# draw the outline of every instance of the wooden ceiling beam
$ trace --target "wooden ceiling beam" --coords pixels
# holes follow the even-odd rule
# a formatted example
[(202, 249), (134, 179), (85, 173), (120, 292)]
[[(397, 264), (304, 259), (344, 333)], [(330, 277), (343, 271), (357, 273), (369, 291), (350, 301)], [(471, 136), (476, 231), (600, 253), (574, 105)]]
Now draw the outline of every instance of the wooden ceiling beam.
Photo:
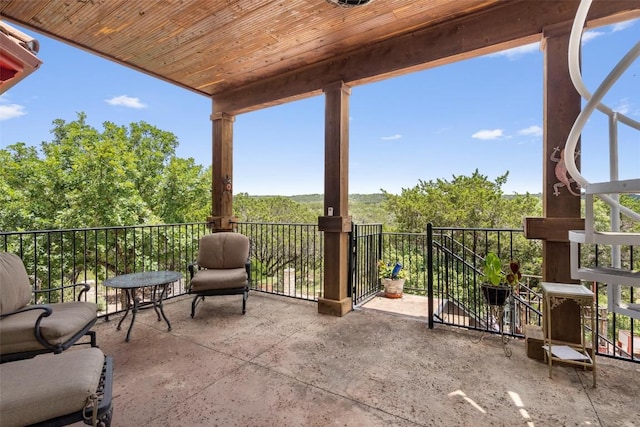
[[(278, 76), (257, 82), (223, 93), (213, 95), (214, 112), (238, 114), (319, 94), (326, 85), (341, 80), (351, 86), (380, 80), (413, 71), (421, 70), (539, 41), (545, 27), (572, 23), (578, 5), (578, 1), (556, 0), (552, 1), (522, 0), (501, 3), (497, 6), (465, 17), (389, 39), (361, 49)], [(640, 6), (637, 0), (608, 0), (594, 2), (589, 13), (589, 28), (640, 16)]]

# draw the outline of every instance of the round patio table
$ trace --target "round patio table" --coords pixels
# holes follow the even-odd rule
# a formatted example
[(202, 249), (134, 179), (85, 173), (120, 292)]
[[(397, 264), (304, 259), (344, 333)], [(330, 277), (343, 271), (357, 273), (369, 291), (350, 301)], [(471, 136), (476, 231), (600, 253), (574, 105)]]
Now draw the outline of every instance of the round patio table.
[[(108, 279), (103, 282), (105, 286), (124, 290), (127, 297), (127, 305), (125, 314), (118, 323), (117, 330), (121, 330), (121, 325), (131, 310), (132, 316), (126, 337), (126, 341), (129, 342), (131, 332), (138, 310), (152, 306), (158, 317), (158, 321), (164, 319), (168, 326), (168, 331), (171, 331), (171, 325), (163, 310), (163, 300), (166, 295), (167, 286), (182, 279), (183, 275), (181, 273), (173, 271), (149, 271), (147, 272), (133, 273), (116, 276)], [(150, 301), (142, 301), (136, 291), (140, 289), (148, 288), (152, 288)]]

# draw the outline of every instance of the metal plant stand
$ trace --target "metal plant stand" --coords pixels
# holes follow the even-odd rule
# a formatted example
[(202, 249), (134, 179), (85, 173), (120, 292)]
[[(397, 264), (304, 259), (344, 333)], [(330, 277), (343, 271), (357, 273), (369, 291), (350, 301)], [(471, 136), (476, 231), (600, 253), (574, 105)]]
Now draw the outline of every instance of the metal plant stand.
[[(482, 291), (486, 307), (488, 308), (488, 322), (492, 325), (497, 324), (499, 329), (503, 350), (506, 357), (511, 357), (512, 353), (512, 350), (509, 345), (511, 340), (504, 334), (504, 319), (505, 305), (509, 303), (512, 297), (510, 288), (505, 286), (494, 286), (483, 284), (482, 287)], [(480, 338), (478, 342), (484, 338), (486, 331), (483, 330)]]
[(504, 334), (504, 305), (488, 305), (490, 317), (498, 321), (499, 328), (503, 349), (505, 356), (511, 357), (512, 353), (511, 347), (509, 346), (510, 342), (509, 338)]

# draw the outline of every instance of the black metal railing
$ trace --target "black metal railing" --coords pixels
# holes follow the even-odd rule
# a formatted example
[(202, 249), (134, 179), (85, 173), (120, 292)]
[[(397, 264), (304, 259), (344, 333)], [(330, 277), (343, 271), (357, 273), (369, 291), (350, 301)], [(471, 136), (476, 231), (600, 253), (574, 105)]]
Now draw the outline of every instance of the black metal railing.
[(378, 275), (378, 261), (390, 264), (400, 263), (408, 276), (404, 285), (404, 292), (412, 294), (427, 296), (427, 261), (426, 256), (428, 248), (426, 234), (412, 233), (382, 232), (382, 224), (373, 224), (371, 225), (354, 225), (351, 237), (351, 259), (350, 270), (352, 274), (351, 288), (351, 295), (355, 305), (360, 305), (379, 293), (382, 288)]
[[(425, 306), (430, 314), (428, 318), (440, 323), (493, 332), (500, 332), (494, 314), (484, 302), (480, 290), (483, 280), (481, 268), (485, 254), (492, 250), (505, 259), (515, 259), (518, 254), (535, 251), (527, 247), (536, 244), (523, 238), (523, 230), (511, 229), (486, 229), (430, 228), (430, 233), (402, 233), (382, 232), (382, 225), (354, 225), (352, 236), (352, 266), (353, 280), (352, 293), (354, 304), (360, 305), (381, 292), (382, 288), (377, 273), (377, 261), (402, 264), (408, 276), (404, 286), (404, 293), (425, 297)], [(541, 324), (540, 295), (536, 289), (538, 278), (530, 275), (515, 292), (506, 309), (502, 324), (504, 333), (522, 337), (524, 324)], [(433, 279), (430, 293), (429, 278)]]
[(433, 280), (434, 316), (442, 323), (490, 332), (500, 332), (513, 336), (524, 336), (524, 327), (528, 324), (541, 325), (541, 317), (540, 294), (536, 287), (531, 287), (534, 277), (529, 277), (529, 286), (523, 283), (516, 287), (504, 308), (502, 319), (496, 319), (495, 309), (486, 303), (482, 295), (481, 286), (484, 280), (482, 266), (485, 256), (490, 252), (494, 252), (505, 262), (522, 259), (523, 254), (529, 254), (532, 259), (538, 258), (537, 243), (524, 238), (522, 229), (481, 229), (437, 228), (433, 227), (431, 249), (433, 253)]
[(350, 272), (349, 295), (352, 299), (354, 305), (359, 305), (371, 297), (379, 292), (380, 287), (378, 277), (377, 263), (381, 258), (381, 254), (383, 249), (382, 228), (382, 224), (378, 224), (360, 225), (354, 224), (350, 240), (350, 263), (349, 268)]
[[(424, 297), (429, 311), (429, 324), (433, 322), (497, 333), (502, 322), (504, 334), (522, 337), (525, 325), (541, 325), (540, 276), (525, 276), (507, 305), (500, 323), (484, 302), (480, 290), (482, 279), (481, 267), (484, 256), (490, 251), (496, 252), (503, 260), (513, 259), (541, 261), (540, 242), (525, 239), (522, 230), (492, 229), (431, 228), (425, 233), (384, 233), (381, 224), (367, 225), (354, 225), (351, 237), (351, 257), (349, 261), (349, 291), (355, 305), (362, 304), (381, 291), (377, 268), (378, 260), (401, 263), (408, 274), (404, 292)], [(188, 275), (188, 265), (196, 259), (199, 238), (210, 232), (206, 223), (13, 232), (0, 232), (0, 250), (16, 253), (22, 258), (35, 287), (54, 291), (43, 293), (47, 298), (36, 302), (52, 302), (72, 301), (76, 296), (55, 290), (71, 283), (89, 283), (92, 289), (86, 298), (99, 304), (100, 316), (108, 316), (125, 310), (121, 296), (115, 289), (107, 289), (101, 284), (105, 279), (120, 274), (153, 270), (173, 270), (183, 273), (184, 278), (170, 287), (168, 294), (169, 298), (185, 294)], [(251, 239), (252, 290), (306, 300), (317, 300), (322, 294), (324, 276), (324, 236), (316, 224), (238, 223), (236, 229)], [(640, 334), (638, 322), (633, 319), (598, 309), (599, 353), (627, 360), (638, 360)], [(598, 248), (591, 254), (582, 254), (583, 262), (595, 262), (606, 266), (607, 255)], [(622, 259), (631, 270), (639, 262), (633, 248), (626, 248)], [(624, 289), (623, 296), (632, 302), (637, 298), (632, 289)], [(596, 284), (598, 299), (606, 295), (604, 284)]]
[[(0, 232), (0, 250), (16, 253), (21, 257), (35, 288), (53, 290), (72, 283), (87, 283), (92, 286), (86, 298), (98, 305), (102, 317), (124, 310), (125, 301), (117, 290), (104, 287), (101, 283), (108, 278), (121, 274), (155, 270), (173, 270), (183, 274), (184, 279), (171, 285), (167, 291), (170, 297), (184, 294), (187, 275), (187, 265), (196, 258), (199, 238), (208, 232), (205, 222), (184, 224), (135, 226), (13, 232)], [(36, 301), (40, 303), (52, 303), (70, 301), (74, 297), (60, 292), (46, 292), (47, 299)]]
[[(188, 277), (188, 265), (196, 260), (199, 238), (210, 232), (206, 223), (185, 224), (156, 225), (14, 232), (0, 232), (0, 250), (16, 253), (21, 257), (35, 289), (46, 289), (51, 291), (39, 295), (47, 295), (47, 299), (39, 299), (37, 303), (48, 303), (72, 301), (76, 296), (56, 291), (64, 285), (72, 283), (88, 283), (92, 287), (86, 298), (98, 304), (100, 317), (124, 311), (126, 302), (120, 292), (101, 285), (108, 278), (121, 274), (157, 270), (171, 270), (183, 273), (183, 279), (168, 288), (168, 298), (185, 294)], [(252, 282), (250, 287), (254, 290), (309, 300), (317, 300), (323, 286), (323, 237), (316, 224), (265, 224), (237, 223), (237, 229), (251, 239)], [(142, 294), (142, 302), (146, 301), (148, 295)]]
[(323, 290), (324, 268), (324, 235), (318, 229), (317, 224), (263, 223), (237, 223), (237, 231), (249, 237), (251, 242), (252, 281), (251, 288), (253, 290), (307, 300), (317, 300)]
[[(542, 261), (541, 242), (526, 239), (521, 229), (470, 229), (429, 227), (426, 233), (381, 233), (379, 249), (376, 254), (375, 248), (370, 251), (381, 259), (401, 262), (410, 274), (404, 289), (406, 293), (426, 296), (429, 323), (436, 322), (454, 326), (522, 337), (527, 325), (542, 326), (542, 299), (540, 285), (542, 276), (525, 274), (501, 313), (504, 317), (496, 320), (496, 310), (485, 303), (481, 290), (483, 280), (482, 269), (483, 260), (487, 253), (494, 252), (505, 262), (512, 259), (523, 261), (524, 271), (535, 270), (535, 264)], [(607, 311), (604, 299), (607, 294), (606, 284), (583, 284), (593, 288), (597, 296), (598, 354), (627, 360), (640, 361), (640, 325), (631, 317)], [(581, 259), (582, 264), (599, 265), (610, 265), (609, 251), (596, 247), (592, 252), (582, 252)], [(622, 267), (634, 271), (640, 270), (640, 261), (633, 247), (622, 247)], [(357, 300), (360, 305), (381, 291), (378, 280), (374, 280), (374, 285), (360, 286)], [(622, 287), (618, 296), (625, 305), (637, 304), (637, 293), (633, 287)], [(353, 239), (358, 240), (358, 228), (353, 229), (357, 232)], [(374, 242), (374, 236), (366, 236), (369, 241)], [(421, 255), (420, 248), (425, 248)]]

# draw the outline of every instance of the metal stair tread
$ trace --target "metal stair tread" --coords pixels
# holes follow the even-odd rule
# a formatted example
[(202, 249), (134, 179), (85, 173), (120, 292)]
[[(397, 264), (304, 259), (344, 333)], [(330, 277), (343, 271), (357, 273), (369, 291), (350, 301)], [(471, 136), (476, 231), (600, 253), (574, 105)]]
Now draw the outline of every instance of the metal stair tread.
[(588, 239), (584, 230), (569, 230), (569, 241), (579, 243), (589, 243), (611, 245), (631, 245), (635, 246), (640, 245), (640, 233), (636, 232), (632, 232), (594, 231), (591, 239)]
[(576, 271), (576, 275), (575, 279), (590, 280), (614, 284), (628, 285), (636, 287), (640, 287), (640, 271), (623, 270), (610, 267), (589, 267), (587, 268), (580, 268)]
[(628, 310), (631, 310), (640, 312), (640, 304), (636, 303), (629, 303), (625, 304), (621, 304), (621, 307)]
[(592, 183), (587, 184), (585, 188), (585, 194), (611, 194), (634, 193), (640, 193), (640, 179), (630, 179), (628, 180), (623, 180), (606, 182)]

